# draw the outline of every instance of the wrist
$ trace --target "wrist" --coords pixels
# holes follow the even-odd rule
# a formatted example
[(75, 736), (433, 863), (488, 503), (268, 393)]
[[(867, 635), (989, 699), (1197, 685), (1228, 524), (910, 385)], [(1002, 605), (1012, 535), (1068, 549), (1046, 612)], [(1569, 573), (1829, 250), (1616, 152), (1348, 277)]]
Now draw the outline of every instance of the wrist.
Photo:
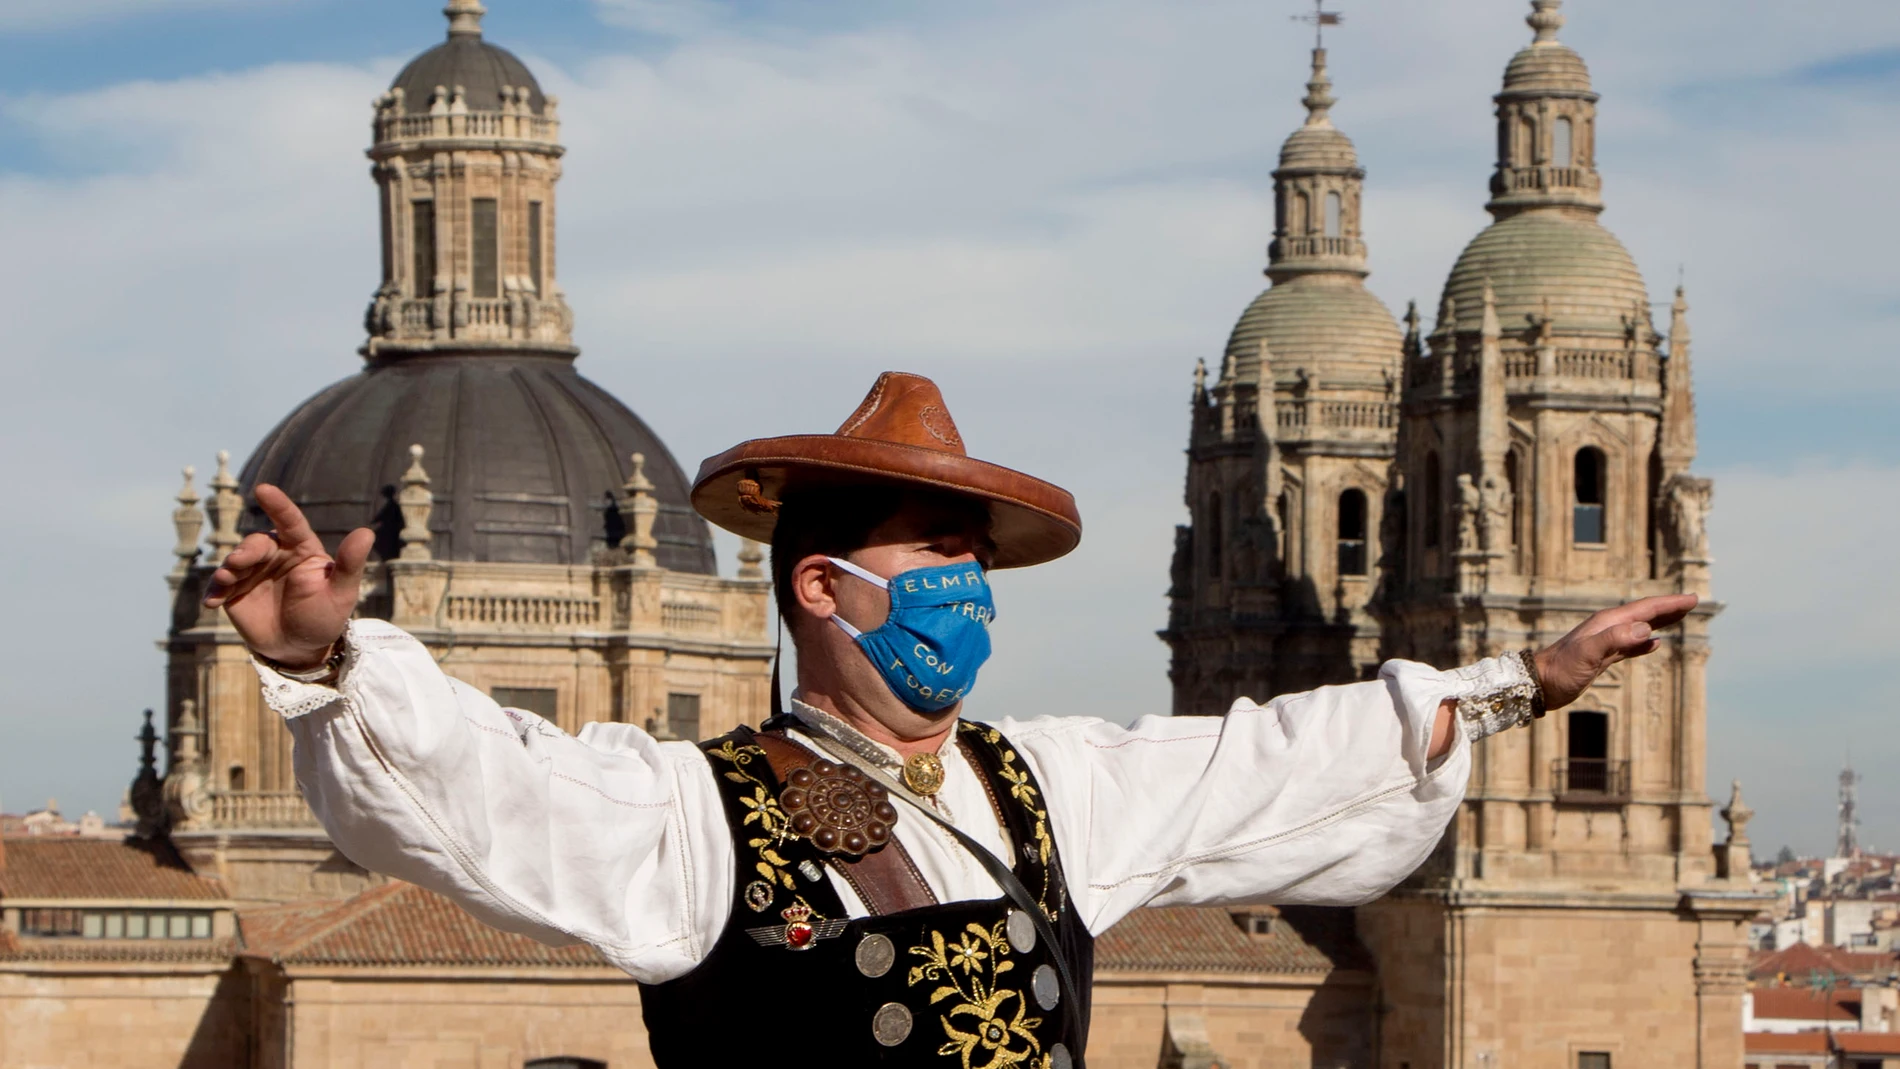
[(293, 658), (279, 659), (254, 650), (253, 656), (272, 671), (296, 681), (308, 683), (326, 683), (334, 681), (338, 677), (347, 650), (341, 636), (328, 645), (312, 653), (298, 655)]

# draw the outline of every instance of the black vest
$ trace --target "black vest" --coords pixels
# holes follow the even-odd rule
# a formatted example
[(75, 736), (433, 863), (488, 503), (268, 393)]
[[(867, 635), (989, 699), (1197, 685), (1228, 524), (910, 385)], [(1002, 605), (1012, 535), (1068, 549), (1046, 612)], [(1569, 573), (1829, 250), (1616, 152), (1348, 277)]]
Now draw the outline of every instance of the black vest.
[[(979, 772), (1015, 848), (1013, 872), (1050, 918), (1079, 991), (1060, 990), (1053, 956), (1024, 913), (1015, 915), (1008, 898), (955, 902), (850, 920), (828, 876), (825, 853), (793, 831), (778, 798), (783, 789), (754, 733), (745, 727), (702, 744), (721, 789), (738, 864), (728, 925), (706, 958), (689, 974), (658, 985), (641, 985), (642, 1011), (658, 1069), (748, 1064), (779, 1069), (876, 1065), (944, 1069), (1082, 1069), (1093, 962), (1092, 938), (1069, 899), (1040, 787), (1010, 742), (988, 725), (962, 722), (956, 739)], [(1073, 1027), (1063, 1000), (1076, 999)]]

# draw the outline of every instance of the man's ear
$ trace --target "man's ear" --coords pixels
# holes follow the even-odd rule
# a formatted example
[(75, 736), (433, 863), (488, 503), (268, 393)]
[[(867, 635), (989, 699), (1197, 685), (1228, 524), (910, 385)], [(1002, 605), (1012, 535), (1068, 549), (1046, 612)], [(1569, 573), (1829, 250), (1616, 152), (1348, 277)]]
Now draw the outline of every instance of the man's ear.
[(837, 611), (831, 576), (831, 569), (828, 558), (821, 554), (812, 554), (800, 559), (790, 571), (789, 582), (794, 602), (808, 619), (820, 621), (830, 618)]

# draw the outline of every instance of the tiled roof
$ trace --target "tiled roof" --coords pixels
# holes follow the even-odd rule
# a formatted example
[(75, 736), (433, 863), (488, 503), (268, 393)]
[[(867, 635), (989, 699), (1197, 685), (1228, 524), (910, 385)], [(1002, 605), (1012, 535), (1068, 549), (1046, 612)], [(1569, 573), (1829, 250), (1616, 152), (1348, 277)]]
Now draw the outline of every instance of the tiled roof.
[(1823, 1030), (1810, 1032), (1788, 1033), (1749, 1032), (1744, 1034), (1745, 1052), (1749, 1054), (1810, 1054), (1823, 1055), (1828, 1052), (1827, 1035)]
[(1835, 1032), (1833, 1036), (1834, 1048), (1840, 1052), (1852, 1054), (1863, 1054), (1900, 1055), (1900, 1033), (1844, 1032)]
[(1339, 969), (1371, 969), (1370, 956), (1356, 938), (1352, 910), (1311, 907), (1249, 908), (1245, 912), (1274, 914), (1271, 934), (1251, 936), (1237, 925), (1229, 908), (1172, 908), (1139, 909), (1100, 936), (1094, 948), (1097, 971), (1198, 971), (1221, 972), (1321, 973)]
[(194, 874), (167, 841), (148, 842), (67, 837), (24, 837), (8, 839), (5, 845), (5, 867), (0, 872), (0, 898), (156, 900), (221, 900), (229, 897), (221, 884)]
[(440, 895), (397, 880), (345, 900), (240, 912), (239, 921), (247, 953), (290, 964), (363, 965), (443, 965), (587, 967), (607, 964), (590, 946), (548, 947), (529, 938), (489, 928)]
[(1884, 977), (1900, 969), (1900, 959), (1892, 953), (1868, 952), (1852, 952), (1833, 946), (1818, 947), (1803, 943), (1798, 943), (1779, 951), (1760, 951), (1751, 956), (1750, 977), (1757, 980), (1772, 980), (1784, 974), (1790, 982), (1799, 983), (1815, 971), (1828, 971), (1852, 977)]
[(154, 963), (229, 962), (239, 951), (235, 940), (105, 940), (70, 938), (16, 938), (11, 940), (0, 939), (0, 961), (27, 962), (81, 962)]
[(1791, 1019), (1816, 1021), (1859, 1021), (1861, 996), (1857, 990), (1844, 987), (1833, 988), (1825, 998), (1801, 987), (1773, 987), (1753, 990), (1753, 1016), (1757, 1019)]

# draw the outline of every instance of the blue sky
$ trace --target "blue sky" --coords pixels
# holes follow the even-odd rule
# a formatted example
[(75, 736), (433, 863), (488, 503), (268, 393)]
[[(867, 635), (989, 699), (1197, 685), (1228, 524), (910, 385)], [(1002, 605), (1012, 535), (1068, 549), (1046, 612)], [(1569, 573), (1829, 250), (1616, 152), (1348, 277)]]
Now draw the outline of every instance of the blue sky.
[[(492, 0), (486, 28), (562, 96), (568, 168), (561, 189), (561, 276), (577, 313), (583, 370), (641, 411), (686, 466), (744, 436), (833, 425), (886, 366), (935, 375), (977, 451), (1074, 487), (1090, 527), (1082, 551), (1063, 563), (999, 580), (999, 651), (981, 696), (992, 712), (1090, 712), (1119, 719), (1166, 710), (1163, 589), (1179, 498), (1189, 376), (1261, 285), (1274, 153), (1298, 121), (1310, 39), (1294, 2), (721, 3), (716, 0)], [(440, 3), (427, 0), (9, 0), (0, 6), (0, 248), (0, 318), (12, 388), (0, 402), (15, 510), (0, 531), (16, 610), (0, 628), (0, 680), (11, 731), (0, 757), (0, 805), (15, 812), (58, 794), (69, 811), (110, 808), (132, 773), (138, 710), (159, 702), (170, 508), (179, 466), (247, 450), (298, 400), (356, 369), (361, 311), (376, 285), (375, 206), (363, 156), (371, 100), (405, 58), (441, 39)], [(1893, 263), (1900, 222), (1889, 193), (1900, 159), (1900, 4), (1839, 0), (1820, 10), (1731, 0), (1572, 0), (1563, 37), (1589, 60), (1598, 90), (1607, 225), (1632, 249), (1660, 308), (1683, 271), (1692, 307), (1704, 473), (1715, 476), (1716, 654), (1711, 666), (1710, 791), (1739, 775), (1756, 810), (1756, 848), (1822, 851), (1831, 840), (1833, 775), (1848, 750), (1865, 770), (1866, 839), (1900, 849), (1900, 735), (1891, 728), (1900, 700), (1900, 586), (1889, 549), (1900, 535), (1900, 288)], [(1428, 312), (1461, 245), (1481, 229), (1493, 138), (1489, 100), (1506, 59), (1529, 38), (1521, 0), (1366, 1), (1330, 39), (1338, 120), (1366, 163), (1370, 287), (1398, 313), (1412, 297)]]

